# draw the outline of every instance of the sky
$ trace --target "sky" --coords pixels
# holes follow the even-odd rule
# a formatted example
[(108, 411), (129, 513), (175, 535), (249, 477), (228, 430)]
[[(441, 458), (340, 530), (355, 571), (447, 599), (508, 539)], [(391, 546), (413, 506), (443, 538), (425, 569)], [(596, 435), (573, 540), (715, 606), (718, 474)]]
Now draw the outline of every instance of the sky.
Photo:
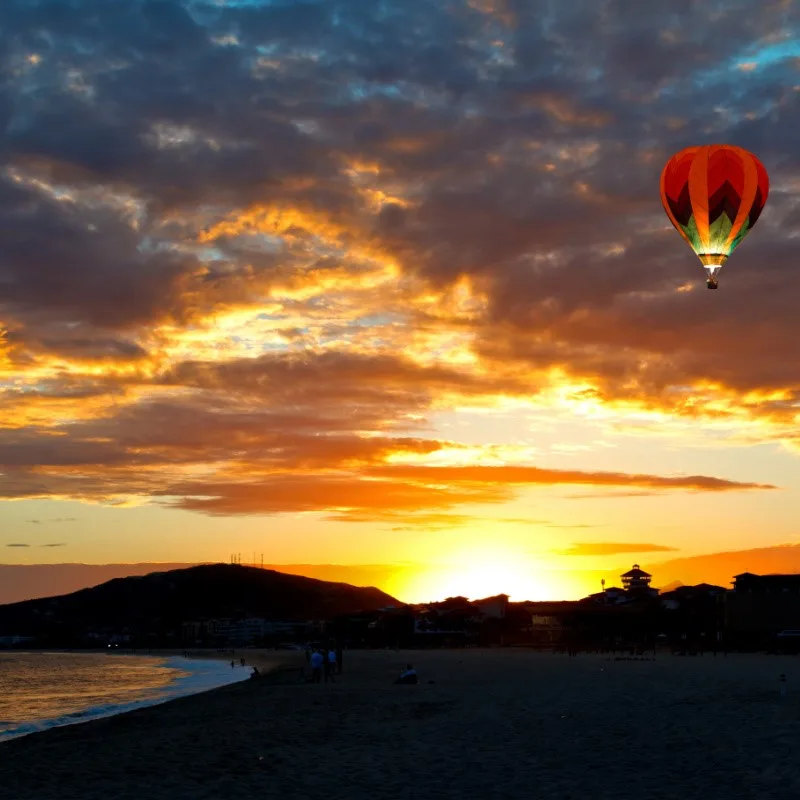
[[(800, 509), (798, 203), (800, 184), (800, 13), (792, 0), (679, 0), (659, 5), (630, 0), (335, 0), (300, 2), (182, 0), (2, 0), (0, 20), (0, 324), (5, 331), (0, 373), (0, 562), (9, 565), (227, 562), (232, 557), (375, 584), (407, 602), (508, 592), (514, 600), (571, 599), (616, 583), (622, 568), (672, 563), (653, 579), (700, 580), (686, 565), (702, 563), (709, 577), (726, 585), (745, 557), (752, 571), (800, 568)], [(718, 292), (706, 292), (702, 268), (660, 207), (659, 176), (666, 159), (685, 146), (735, 143), (757, 154), (771, 175), (770, 196), (757, 226), (724, 267)]]

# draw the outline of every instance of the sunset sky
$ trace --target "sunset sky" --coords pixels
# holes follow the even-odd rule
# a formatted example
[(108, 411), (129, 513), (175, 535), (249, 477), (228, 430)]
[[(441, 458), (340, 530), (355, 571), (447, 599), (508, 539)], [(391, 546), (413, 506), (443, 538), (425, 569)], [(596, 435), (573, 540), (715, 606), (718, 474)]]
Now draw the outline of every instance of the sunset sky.
[[(0, 324), (7, 332), (0, 382), (0, 563), (12, 564), (228, 561), (231, 553), (275, 565), (329, 565), (325, 577), (370, 582), (407, 601), (508, 592), (516, 600), (581, 597), (635, 562), (645, 567), (699, 556), (800, 544), (800, 139), (800, 13), (792, 0), (679, 0), (655, 5), (632, 0), (336, 0), (313, 2), (134, 0), (1, 0), (0, 54), (7, 79), (0, 88)], [(724, 267), (718, 292), (707, 292), (702, 268), (660, 207), (659, 176), (666, 159), (685, 146), (722, 142), (753, 150), (771, 174), (771, 195), (757, 227)], [(740, 562), (705, 559), (707, 579), (728, 584)], [(703, 579), (675, 567), (663, 580)], [(750, 570), (776, 565), (752, 556)]]

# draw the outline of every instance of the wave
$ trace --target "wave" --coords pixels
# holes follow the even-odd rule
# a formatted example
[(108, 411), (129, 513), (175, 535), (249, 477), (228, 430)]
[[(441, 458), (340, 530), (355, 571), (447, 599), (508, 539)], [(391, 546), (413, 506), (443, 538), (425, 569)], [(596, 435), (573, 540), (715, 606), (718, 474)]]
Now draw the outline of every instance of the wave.
[(176, 677), (172, 683), (154, 691), (148, 696), (124, 703), (111, 703), (94, 705), (81, 710), (50, 718), (17, 724), (15, 727), (0, 731), (0, 743), (53, 728), (85, 722), (163, 703), (177, 698), (191, 695), (239, 682), (250, 677), (250, 670), (243, 668), (231, 669), (228, 662), (220, 660), (187, 659), (175, 657), (166, 659), (156, 667), (176, 671)]

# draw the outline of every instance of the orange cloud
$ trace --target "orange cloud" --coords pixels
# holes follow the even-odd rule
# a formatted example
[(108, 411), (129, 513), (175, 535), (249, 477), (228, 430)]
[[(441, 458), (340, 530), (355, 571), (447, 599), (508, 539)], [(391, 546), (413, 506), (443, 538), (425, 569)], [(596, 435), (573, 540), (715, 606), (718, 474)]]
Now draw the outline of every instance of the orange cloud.
[(747, 571), (759, 574), (783, 574), (800, 572), (800, 544), (785, 544), (774, 546), (734, 551), (719, 552), (674, 559), (650, 565), (647, 569), (661, 585), (677, 580), (688, 585), (704, 582), (712, 583), (730, 588), (733, 576)]
[(545, 469), (525, 466), (451, 467), (398, 466), (370, 467), (368, 474), (416, 481), (426, 484), (487, 484), (491, 485), (512, 484), (554, 485), (559, 484), (587, 484), (599, 486), (625, 486), (630, 485), (663, 489), (677, 489), (714, 492), (753, 489), (776, 489), (774, 485), (740, 482), (705, 476), (665, 476)]
[(153, 494), (179, 494), (183, 499), (173, 502), (176, 506), (209, 514), (267, 514), (295, 512), (337, 511), (338, 519), (346, 519), (351, 509), (359, 513), (355, 516), (363, 518), (364, 512), (375, 511), (379, 521), (384, 510), (396, 512), (430, 509), (446, 509), (469, 503), (498, 503), (509, 498), (509, 493), (501, 488), (490, 486), (467, 488), (433, 488), (397, 481), (363, 480), (356, 476), (311, 475), (277, 476), (271, 479), (253, 483), (240, 480), (235, 483), (183, 483)]
[(678, 548), (663, 545), (643, 543), (629, 543), (599, 542), (597, 543), (574, 543), (569, 548), (559, 551), (560, 555), (577, 556), (599, 556), (614, 555), (624, 553), (643, 553), (673, 551)]
[[(710, 476), (666, 476), (540, 468), (529, 466), (460, 466), (451, 462), (470, 458), (514, 457), (515, 450), (460, 445), (457, 441), (407, 434), (424, 427), (424, 414), (441, 394), (484, 400), (491, 391), (498, 397), (516, 394), (526, 382), (523, 376), (507, 376), (502, 370), (485, 378), (451, 366), (422, 366), (407, 358), (324, 353), (302, 359), (281, 355), (214, 363), (185, 362), (153, 382), (132, 387), (120, 402), (99, 393), (72, 396), (69, 402), (105, 402), (103, 412), (36, 425), (7, 422), (0, 430), (0, 460), (4, 465), (0, 493), (4, 498), (77, 498), (92, 502), (129, 503), (168, 496), (183, 498), (170, 502), (184, 508), (216, 514), (324, 512), (333, 520), (375, 521), (397, 526), (449, 527), (466, 522), (456, 508), (462, 504), (506, 502), (526, 487), (568, 485), (633, 488), (649, 491), (683, 490), (713, 492), (776, 488), (766, 484), (738, 482)], [(19, 403), (31, 402), (41, 411), (59, 408), (54, 399), (35, 394), (19, 396)], [(72, 408), (63, 400), (61, 410)]]

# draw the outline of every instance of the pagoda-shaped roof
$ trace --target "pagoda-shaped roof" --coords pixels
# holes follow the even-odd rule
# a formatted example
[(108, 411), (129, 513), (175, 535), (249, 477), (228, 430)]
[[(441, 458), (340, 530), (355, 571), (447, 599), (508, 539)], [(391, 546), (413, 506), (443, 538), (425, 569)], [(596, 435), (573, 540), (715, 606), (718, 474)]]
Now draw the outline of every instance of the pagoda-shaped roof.
[(634, 564), (632, 569), (625, 573), (623, 573), (621, 577), (625, 578), (626, 577), (636, 578), (645, 577), (652, 577), (650, 574), (640, 569), (639, 564)]

